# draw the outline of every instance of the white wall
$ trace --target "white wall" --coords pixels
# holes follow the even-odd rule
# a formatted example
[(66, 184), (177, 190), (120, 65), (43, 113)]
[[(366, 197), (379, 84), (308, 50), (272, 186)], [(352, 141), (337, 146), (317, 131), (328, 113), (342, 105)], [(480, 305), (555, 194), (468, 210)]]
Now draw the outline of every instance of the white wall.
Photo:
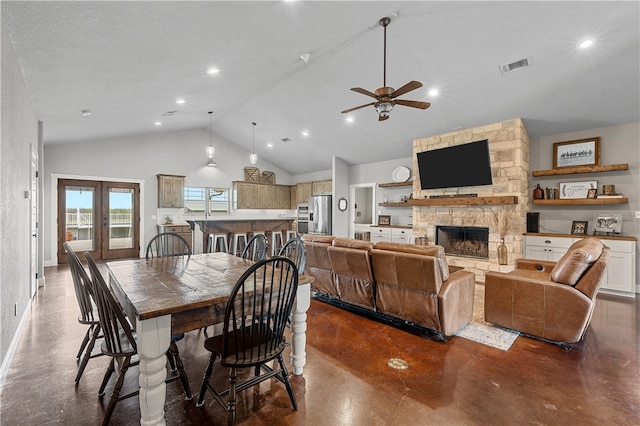
[(28, 317), (31, 300), (30, 287), (31, 241), (31, 225), (30, 200), (25, 197), (25, 191), (31, 189), (31, 145), (38, 149), (38, 122), (31, 105), (21, 69), (16, 59), (11, 42), (2, 22), (0, 36), (1, 48), (0, 71), (1, 78), (0, 91), (0, 212), (1, 217), (0, 224), (0, 358), (2, 362), (0, 373), (0, 383), (15, 346), (18, 332), (23, 320)]
[[(44, 170), (45, 188), (44, 213), (48, 238), (45, 248), (45, 257), (47, 264), (57, 264), (56, 245), (56, 188), (52, 184), (52, 175), (82, 177), (121, 180), (141, 181), (144, 188), (141, 201), (141, 209), (144, 215), (141, 242), (142, 248), (157, 232), (156, 226), (165, 214), (172, 214), (175, 220), (183, 219), (181, 209), (162, 209), (159, 216), (157, 206), (157, 174), (186, 175), (185, 184), (189, 186), (205, 186), (231, 188), (232, 181), (244, 180), (244, 167), (248, 165), (249, 152), (215, 135), (213, 141), (216, 151), (217, 167), (206, 167), (205, 149), (209, 142), (209, 129), (194, 129), (176, 132), (163, 132), (88, 142), (53, 145), (46, 145), (44, 152)], [(255, 166), (264, 171), (274, 171), (277, 184), (294, 184), (292, 175), (271, 164), (259, 160)], [(233, 213), (242, 217), (276, 217), (284, 213), (279, 210), (262, 210), (253, 212), (239, 211)]]
[[(337, 237), (341, 237), (345, 238), (349, 236), (349, 208), (342, 213), (337, 207), (337, 201), (341, 198), (349, 199), (349, 164), (340, 158), (333, 156), (332, 195), (333, 193), (332, 219), (332, 234)], [(352, 205), (348, 200), (348, 206)]]

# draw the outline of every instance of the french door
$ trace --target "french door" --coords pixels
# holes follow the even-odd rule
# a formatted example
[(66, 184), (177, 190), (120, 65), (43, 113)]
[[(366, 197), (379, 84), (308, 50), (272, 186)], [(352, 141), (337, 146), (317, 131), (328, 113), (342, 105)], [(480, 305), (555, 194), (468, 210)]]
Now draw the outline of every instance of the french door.
[(104, 260), (139, 256), (140, 191), (137, 183), (60, 179), (58, 183), (58, 263), (68, 263), (68, 259), (62, 245), (66, 242), (78, 253), (89, 252), (95, 260)]

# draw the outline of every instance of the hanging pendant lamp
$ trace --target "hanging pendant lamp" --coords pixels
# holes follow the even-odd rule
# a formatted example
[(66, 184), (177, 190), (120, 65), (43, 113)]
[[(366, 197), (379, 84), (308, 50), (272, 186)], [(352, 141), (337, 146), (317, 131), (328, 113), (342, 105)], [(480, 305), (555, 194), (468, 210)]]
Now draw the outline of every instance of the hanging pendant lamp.
[(252, 122), (252, 148), (252, 152), (249, 157), (249, 160), (250, 164), (255, 165), (257, 162), (257, 156), (254, 151), (255, 151), (255, 126), (258, 125), (254, 122)]
[(214, 159), (215, 153), (215, 149), (212, 144), (212, 111), (208, 112), (210, 118), (209, 133), (209, 145), (206, 149), (206, 154), (208, 159), (207, 164), (208, 167), (215, 167), (217, 164)]

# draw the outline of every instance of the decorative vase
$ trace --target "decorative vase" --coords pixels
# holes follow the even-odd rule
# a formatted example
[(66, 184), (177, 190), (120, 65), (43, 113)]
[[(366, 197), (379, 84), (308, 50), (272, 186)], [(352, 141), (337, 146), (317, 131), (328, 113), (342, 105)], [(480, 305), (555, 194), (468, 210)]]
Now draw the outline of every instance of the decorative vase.
[(504, 238), (501, 238), (500, 242), (497, 248), (497, 253), (498, 263), (501, 265), (507, 265), (508, 263), (508, 257), (507, 248), (504, 242)]
[(541, 188), (539, 184), (537, 184), (533, 191), (533, 199), (535, 200), (539, 200), (544, 199), (544, 192), (542, 188)]

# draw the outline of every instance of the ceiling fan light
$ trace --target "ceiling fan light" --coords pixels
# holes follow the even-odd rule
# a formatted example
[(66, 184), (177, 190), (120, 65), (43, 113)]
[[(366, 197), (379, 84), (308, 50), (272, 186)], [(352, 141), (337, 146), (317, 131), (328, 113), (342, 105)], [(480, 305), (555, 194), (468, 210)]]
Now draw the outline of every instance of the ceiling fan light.
[(379, 115), (383, 117), (388, 117), (390, 112), (394, 108), (394, 104), (393, 104), (389, 102), (380, 102), (375, 108)]

